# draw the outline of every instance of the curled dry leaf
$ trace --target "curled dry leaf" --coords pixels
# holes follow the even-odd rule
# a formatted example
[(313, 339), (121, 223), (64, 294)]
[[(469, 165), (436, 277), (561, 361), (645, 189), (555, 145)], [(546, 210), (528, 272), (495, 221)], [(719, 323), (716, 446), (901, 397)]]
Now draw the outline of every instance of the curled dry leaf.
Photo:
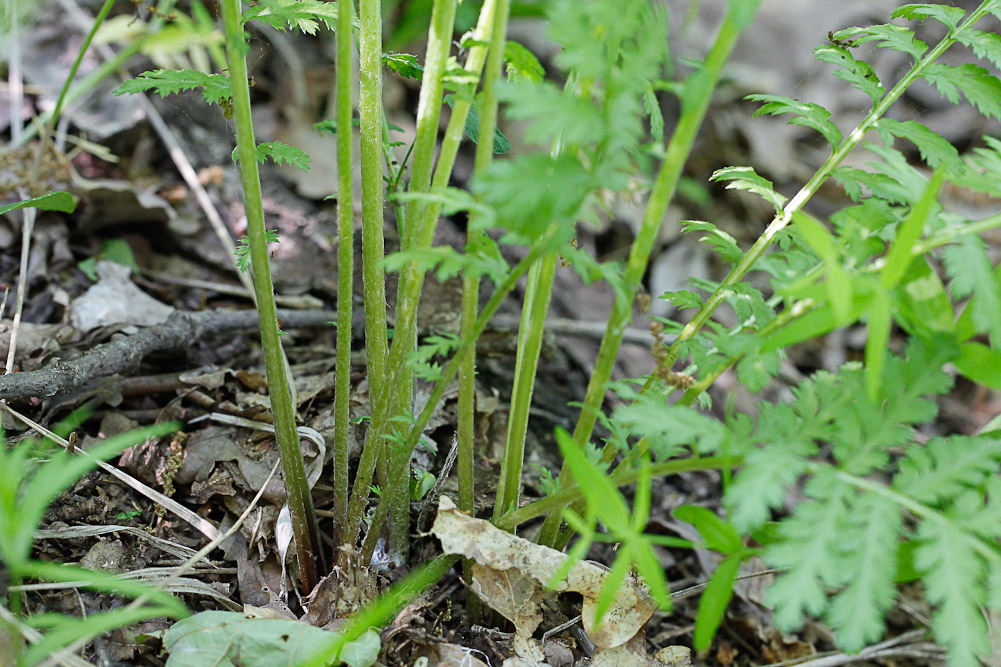
[[(460, 512), (448, 497), (440, 498), (438, 514), (431, 531), (441, 542), (445, 553), (462, 555), (475, 561), (481, 566), (495, 571), (492, 580), (477, 579), (473, 587), (486, 603), (517, 625), (520, 635), (522, 631), (519, 621), (527, 626), (534, 622), (528, 633), (532, 633), (539, 622), (538, 609), (531, 615), (526, 608), (526, 594), (522, 579), (528, 580), (541, 591), (568, 558), (564, 553), (531, 542), (501, 530), (484, 520), (472, 518)], [(609, 648), (621, 645), (637, 634), (655, 610), (655, 605), (642, 588), (628, 581), (621, 585), (611, 607), (605, 615), (599, 628), (594, 627), (595, 605), (608, 573), (595, 564), (580, 560), (572, 566), (566, 579), (555, 586), (556, 592), (573, 591), (583, 595), (582, 619), (585, 631), (597, 647)], [(494, 592), (494, 587), (506, 581), (511, 582), (508, 589)]]

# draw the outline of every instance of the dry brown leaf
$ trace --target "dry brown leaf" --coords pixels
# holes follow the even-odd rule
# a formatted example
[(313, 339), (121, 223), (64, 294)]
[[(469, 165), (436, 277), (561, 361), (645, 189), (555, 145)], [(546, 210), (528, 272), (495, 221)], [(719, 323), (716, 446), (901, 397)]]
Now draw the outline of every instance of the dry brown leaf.
[[(548, 584), (568, 557), (563, 553), (531, 542), (501, 530), (484, 520), (472, 518), (460, 512), (449, 498), (443, 496), (439, 502), (439, 511), (431, 531), (441, 542), (445, 553), (462, 555), (475, 561), (482, 566), (503, 573), (513, 570), (542, 588)], [(608, 573), (596, 564), (580, 560), (572, 566), (566, 579), (555, 586), (555, 592), (572, 591), (580, 593), (583, 597), (582, 621), (587, 635), (597, 647), (610, 648), (624, 644), (638, 633), (654, 612), (655, 606), (643, 589), (629, 581), (621, 585), (599, 628), (594, 627), (595, 605)], [(505, 606), (504, 601), (491, 598), (484, 601), (503, 615)], [(498, 574), (509, 578), (511, 574)]]

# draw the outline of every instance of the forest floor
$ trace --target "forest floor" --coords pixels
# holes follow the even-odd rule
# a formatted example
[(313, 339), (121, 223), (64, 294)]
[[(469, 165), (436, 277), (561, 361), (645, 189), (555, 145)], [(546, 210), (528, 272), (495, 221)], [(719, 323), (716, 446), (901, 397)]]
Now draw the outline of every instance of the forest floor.
[[(127, 370), (112, 366), (119, 356), (101, 361), (83, 382), (70, 380), (45, 396), (28, 393), (9, 401), (12, 409), (47, 427), (83, 406), (92, 412), (78, 430), (81, 445), (143, 425), (176, 419), (185, 424), (183, 434), (132, 447), (113, 465), (222, 529), (231, 524), (263, 484), (279, 455), (272, 436), (258, 426), (270, 420), (259, 342), (253, 318), (206, 318), (196, 338), (169, 329), (187, 314), (248, 312), (253, 306), (194, 191), (184, 181), (144, 108), (130, 98), (113, 98), (102, 88), (88, 105), (71, 109), (68, 118), (85, 141), (51, 161), (39, 190), (68, 189), (83, 202), (74, 215), (40, 213), (30, 251), (27, 296), (17, 344), (16, 368), (28, 383), (54, 361), (78, 367), (94, 347), (136, 331), (159, 326), (167, 341)], [(265, 216), (281, 237), (272, 261), (280, 308), (287, 309), (283, 341), (295, 377), (300, 423), (332, 442), (333, 371), (337, 273), (335, 203), (322, 200), (334, 187), (332, 137), (317, 138), (310, 125), (322, 119), (331, 70), (320, 48), (291, 46), (300, 62), (287, 61), (290, 36), (270, 34), (258, 41), (252, 58), (258, 138), (309, 146), (314, 168), (307, 173), (263, 167)], [(51, 506), (35, 545), (37, 558), (139, 576), (153, 583), (208, 540), (195, 523), (149, 500), (124, 481), (99, 470), (86, 476)], [(929, 665), (942, 656), (924, 633), (930, 612), (920, 596), (904, 592), (889, 618), (891, 640), (874, 653), (850, 656), (836, 652), (829, 629), (812, 622), (794, 636), (775, 630), (762, 593), (770, 574), (740, 580), (733, 603), (709, 654), (696, 660), (705, 665)], [(582, 285), (569, 268), (559, 272), (530, 425), (526, 499), (543, 496), (540, 469), (559, 470), (553, 427), (572, 428), (612, 300), (608, 288)], [(273, 479), (249, 522), (177, 587), (191, 611), (256, 607), (302, 613), (294, 591), (289, 594), (275, 534), (284, 493), (280, 481)], [(382, 633), (382, 663), (411, 666), (423, 655), (434, 665), (499, 665), (513, 654), (511, 627), (488, 619), (474, 623), (466, 614), (467, 589), (456, 569), (404, 610)], [(186, 95), (153, 101), (233, 238), (245, 234), (238, 175), (231, 159), (232, 137), (222, 113)], [(477, 421), (477, 506), (488, 516), (504, 441), (521, 291), (511, 298), (479, 346)], [(659, 554), (677, 600), (673, 612), (656, 614), (639, 635), (650, 654), (674, 645), (691, 646), (698, 589), (716, 567), (709, 552), (662, 549)], [(426, 512), (431, 498), (413, 503), (414, 524), (420, 532), (408, 564), (380, 563), (338, 580), (328, 612), (309, 618), (320, 626), (438, 552)], [(716, 473), (685, 473), (657, 483), (648, 531), (689, 538), (691, 528), (671, 518), (671, 509), (687, 502), (717, 510), (721, 483)], [(102, 635), (83, 652), (95, 664), (163, 665), (157, 634), (170, 622), (155, 620)], [(555, 667), (586, 664), (591, 650), (578, 622), (580, 596), (562, 595), (543, 613), (547, 663)], [(24, 57), (30, 92), (60, 85), (58, 63), (76, 46), (63, 38), (75, 32), (54, 15), (34, 30)], [(1001, 408), (998, 397), (960, 383), (942, 400), (941, 432), (974, 432)], [(834, 367), (859, 355), (864, 343), (849, 329), (786, 361), (773, 395), (815, 368)], [(654, 297), (691, 272), (711, 276), (719, 270), (687, 242), (667, 243), (647, 284)], [(7, 354), (20, 258), (20, 218), (0, 217), (0, 285), (9, 286), (0, 331), (0, 354)], [(120, 599), (69, 587), (27, 591), (28, 610), (88, 614), (121, 606)], [(581, 229), (579, 244), (603, 261), (623, 256), (638, 205), (624, 202), (602, 228)], [(419, 326), (421, 335), (458, 331), (460, 284), (428, 281)], [(455, 426), (455, 395), (442, 404), (427, 432), (438, 448), (421, 448), (413, 465), (439, 477), (446, 463)], [(619, 357), (618, 377), (641, 377), (653, 367), (647, 319), (639, 311)], [(355, 445), (363, 440), (369, 398), (359, 293), (352, 378)], [(314, 448), (306, 461), (319, 475), (313, 489), (324, 532), (330, 534), (330, 449)], [(389, 78), (386, 95), (390, 121), (412, 135), (415, 90)], [(437, 242), (462, 245), (464, 219), (442, 219)], [(754, 404), (727, 375), (713, 391), (719, 406), (730, 392), (743, 408)], [(748, 218), (747, 201), (716, 201), (730, 219)], [(25, 424), (5, 412), (3, 425), (12, 441), (25, 432)], [(465, 152), (456, 169), (455, 184), (465, 184), (471, 170), (471, 152)], [(387, 210), (387, 248), (395, 246), (395, 226)], [(454, 474), (437, 492), (455, 498)], [(611, 549), (594, 548), (590, 558), (608, 561)], [(746, 575), (768, 570), (762, 562), (750, 562)], [(733, 158), (701, 156), (702, 167)], [(37, 111), (32, 93), (24, 108)]]

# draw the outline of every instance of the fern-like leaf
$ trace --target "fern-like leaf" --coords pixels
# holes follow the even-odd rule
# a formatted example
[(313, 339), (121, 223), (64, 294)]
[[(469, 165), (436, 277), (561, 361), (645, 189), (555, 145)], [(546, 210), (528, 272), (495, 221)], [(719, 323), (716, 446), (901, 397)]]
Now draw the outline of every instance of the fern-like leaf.
[(758, 175), (752, 167), (728, 167), (715, 171), (709, 180), (720, 182), (727, 182), (726, 189), (746, 190), (755, 193), (764, 199), (780, 212), (788, 199), (775, 191), (772, 182)]
[(799, 101), (788, 97), (760, 94), (751, 94), (744, 99), (766, 103), (753, 113), (755, 117), (767, 113), (771, 115), (791, 114), (793, 116), (788, 122), (789, 124), (808, 127), (817, 131), (823, 135), (835, 150), (840, 145), (842, 137), (840, 130), (829, 119), (831, 114), (823, 107), (814, 103)]
[[(259, 163), (263, 163), (270, 159), (279, 165), (288, 164), (296, 167), (301, 171), (309, 171), (311, 158), (300, 148), (276, 141), (259, 143), (256, 147), (256, 158)], [(235, 164), (238, 159), (238, 149), (233, 149), (232, 158)]]
[(971, 49), (977, 57), (987, 60), (993, 64), (996, 68), (1001, 68), (1001, 35), (994, 33), (989, 33), (979, 30), (972, 29), (960, 31), (956, 36), (957, 41), (958, 41)]
[(1001, 120), (1001, 81), (981, 67), (968, 63), (957, 66), (952, 66), (934, 62), (924, 70), (922, 76), (936, 88), (940, 94), (953, 104), (958, 104), (960, 92), (982, 115)]
[(870, 64), (861, 60), (856, 60), (848, 50), (842, 47), (834, 45), (823, 45), (814, 49), (815, 57), (821, 61), (836, 65), (838, 69), (834, 71), (835, 76), (847, 82), (857, 89), (869, 96), (874, 104), (878, 103), (885, 91), (878, 77)]
[(684, 232), (702, 231), (706, 233), (699, 240), (719, 253), (727, 262), (736, 263), (742, 258), (743, 253), (732, 236), (709, 222), (688, 220), (682, 222)]
[(883, 621), (885, 614), (893, 605), (897, 592), (894, 582), (897, 570), (898, 535), (901, 527), (901, 515), (898, 507), (888, 499), (874, 494), (863, 494), (853, 503), (852, 512), (842, 536), (841, 548), (853, 556), (842, 561), (842, 576), (849, 583), (832, 599), (826, 618), (837, 631), (838, 644), (852, 654), (881, 639), (885, 626)]
[(908, 54), (917, 62), (928, 49), (927, 43), (915, 38), (913, 31), (905, 27), (892, 24), (882, 24), (860, 28), (852, 28), (839, 32), (853, 38), (857, 44), (876, 42), (876, 48), (887, 48)]
[(897, 137), (909, 140), (917, 147), (921, 157), (930, 167), (937, 168), (944, 164), (950, 164), (956, 161), (959, 156), (957, 149), (947, 140), (917, 121), (898, 121), (887, 118), (883, 118), (878, 121), (876, 128), (881, 134), (884, 144), (890, 146), (893, 142), (892, 137)]
[(921, 502), (932, 504), (949, 499), (976, 486), (997, 469), (1001, 453), (1001, 440), (985, 437), (972, 438), (962, 437), (939, 437), (933, 439), (923, 446), (913, 444), (900, 464), (900, 472), (894, 477), (894, 487), (901, 492)]
[(892, 12), (891, 18), (902, 18), (920, 21), (931, 18), (947, 26), (950, 31), (954, 31), (966, 12), (964, 9), (940, 4), (922, 3), (903, 5)]
[(954, 244), (944, 247), (942, 255), (947, 274), (951, 279), (950, 288), (955, 298), (963, 298), (972, 295), (973, 321), (979, 332), (988, 331), (995, 345), (1001, 344), (1001, 309), (997, 308), (1001, 300), (1001, 286), (989, 259), (984, 242), (977, 236), (963, 236)]
[(827, 588), (843, 584), (845, 549), (842, 533), (851, 516), (851, 500), (854, 494), (849, 486), (837, 480), (831, 472), (824, 472), (814, 477), (807, 485), (806, 492), (812, 499), (798, 505), (791, 516), (780, 524), (780, 541), (769, 547), (766, 553), (766, 560), (775, 567), (789, 568), (779, 576), (768, 592), (768, 601), (775, 606), (775, 623), (781, 629), (787, 631), (801, 626), (807, 613), (813, 616), (821, 616), (828, 607)]
[(210, 103), (217, 103), (230, 99), (232, 93), (229, 78), (220, 74), (207, 74), (194, 70), (167, 70), (159, 69), (142, 73), (136, 77), (125, 82), (113, 92), (116, 96), (151, 91), (163, 97), (183, 91), (203, 88), (202, 93), (203, 99)]
[(977, 556), (974, 538), (951, 523), (942, 523), (925, 520), (919, 528), (920, 545), (915, 552), (915, 565), (923, 573), (926, 595), (930, 601), (938, 606), (933, 618), (936, 638), (948, 647), (949, 663), (951, 667), (975, 667), (980, 664), (977, 655), (989, 651), (988, 630), (980, 606), (987, 600), (983, 580), (985, 575), (983, 561)]
[(243, 18), (244, 22), (257, 19), (279, 30), (297, 29), (311, 35), (315, 34), (320, 21), (324, 22), (329, 30), (336, 30), (338, 4), (334, 2), (323, 2), (319, 0), (261, 0), (245, 12)]

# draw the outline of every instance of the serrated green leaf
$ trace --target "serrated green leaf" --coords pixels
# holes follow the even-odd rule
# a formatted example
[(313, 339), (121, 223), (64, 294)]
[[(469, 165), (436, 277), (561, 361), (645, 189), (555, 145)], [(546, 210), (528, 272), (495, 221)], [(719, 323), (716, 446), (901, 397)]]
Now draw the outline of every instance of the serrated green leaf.
[(243, 23), (253, 20), (259, 20), (279, 30), (297, 29), (312, 36), (316, 33), (319, 21), (323, 21), (329, 30), (336, 30), (338, 4), (334, 2), (323, 2), (319, 0), (259, 0), (256, 4), (248, 8), (243, 17)]
[(986, 602), (986, 591), (983, 585), (984, 567), (972, 544), (973, 538), (952, 524), (941, 524), (923, 521), (917, 534), (922, 541), (915, 554), (915, 565), (922, 571), (927, 599), (938, 607), (933, 616), (935, 637), (948, 648), (949, 665), (956, 667), (975, 667), (980, 664), (976, 656), (986, 654), (990, 649), (989, 632), (979, 605)]
[(0, 216), (12, 210), (34, 207), (43, 210), (51, 210), (69, 213), (75, 209), (76, 201), (70, 193), (63, 191), (58, 191), (6, 205), (0, 206)]
[(964, 9), (940, 4), (922, 3), (915, 3), (902, 6), (893, 11), (890, 18), (902, 18), (921, 21), (928, 18), (932, 18), (947, 26), (953, 32), (966, 12)]
[[(308, 171), (312, 159), (300, 148), (288, 145), (278, 141), (272, 142), (263, 142), (256, 145), (256, 160), (262, 164), (270, 159), (279, 165), (288, 164), (296, 167), (301, 171)], [(238, 160), (238, 149), (234, 148), (232, 155), (234, 165)]]
[(836, 629), (839, 645), (849, 653), (855, 653), (869, 644), (878, 642), (882, 637), (885, 627), (883, 618), (895, 601), (898, 592), (894, 584), (897, 571), (897, 548), (901, 522), (900, 510), (892, 501), (874, 494), (864, 494), (854, 502), (848, 528), (843, 534), (842, 548), (853, 556), (841, 564), (849, 570), (843, 574), (848, 585), (833, 598), (825, 619)]
[(960, 92), (975, 109), (983, 115), (1001, 120), (1001, 82), (984, 68), (968, 63), (957, 66), (952, 66), (934, 62), (923, 71), (922, 76), (936, 88), (940, 94), (953, 104), (959, 104), (959, 94)]
[(882, 24), (858, 28), (852, 28), (839, 33), (851, 37), (859, 44), (875, 41), (877, 48), (887, 48), (911, 55), (915, 62), (919, 60), (928, 48), (926, 43), (915, 38), (913, 31), (905, 27), (894, 24)]
[(726, 431), (721, 423), (690, 408), (669, 404), (653, 391), (642, 395), (630, 404), (620, 406), (613, 412), (612, 420), (630, 433), (648, 439), (652, 450), (659, 460), (665, 461), (676, 456), (684, 447), (690, 447), (695, 452), (705, 453), (718, 450)]
[[(480, 119), (479, 112), (476, 105), (470, 107), (466, 120), (465, 131), (470, 140), (475, 144), (478, 144)], [(493, 154), (502, 154), (510, 150), (510, 142), (497, 127), (494, 131)], [(444, 100), (452, 109), (456, 99), (455, 95), (445, 95)]]
[(710, 178), (711, 181), (726, 182), (726, 189), (746, 190), (755, 193), (764, 199), (780, 212), (788, 199), (775, 191), (772, 182), (758, 175), (752, 167), (728, 167), (715, 171)]
[(947, 140), (917, 121), (898, 121), (887, 118), (882, 118), (877, 122), (876, 129), (881, 133), (884, 144), (889, 145), (893, 143), (891, 137), (898, 137), (910, 140), (918, 149), (921, 157), (931, 168), (936, 168), (954, 163), (960, 157), (957, 149)]
[(423, 76), (424, 69), (415, 55), (404, 53), (384, 53), (381, 58), (384, 65), (388, 67), (391, 71), (403, 77), (417, 81), (421, 81)]
[(703, 221), (686, 220), (681, 222), (684, 232), (689, 233), (695, 231), (705, 232), (705, 236), (699, 237), (699, 242), (707, 245), (716, 251), (727, 261), (731, 263), (736, 263), (743, 257), (743, 253), (732, 236), (711, 223)]
[(740, 557), (732, 556), (719, 563), (700, 598), (693, 636), (693, 643), (695, 650), (701, 654), (708, 650), (715, 635), (722, 621), (733, 594), (733, 588), (741, 562)]
[(885, 91), (878, 77), (870, 64), (864, 61), (856, 60), (847, 49), (834, 45), (822, 45), (814, 49), (815, 57), (821, 61), (836, 65), (839, 69), (835, 70), (834, 75), (850, 84), (868, 96), (875, 105), (882, 97)]
[(219, 103), (230, 99), (232, 94), (229, 78), (220, 74), (207, 74), (194, 70), (166, 70), (161, 69), (144, 72), (125, 82), (112, 92), (115, 96), (151, 91), (155, 92), (162, 97), (188, 90), (203, 88), (202, 93), (203, 99), (210, 103)]
[(899, 465), (900, 471), (894, 478), (893, 486), (902, 493), (921, 502), (931, 504), (948, 499), (983, 483), (984, 479), (996, 472), (1001, 456), (1001, 441), (988, 437), (974, 437), (953, 436), (932, 438), (926, 445), (911, 445)]
[(950, 288), (955, 298), (962, 298), (973, 295), (970, 305), (972, 320), (978, 332), (988, 331), (994, 346), (1001, 345), (1001, 310), (997, 304), (1001, 303), (1001, 285), (988, 256), (984, 242), (978, 236), (963, 236), (955, 243), (942, 248), (942, 258), (947, 274), (951, 279)]
[(664, 136), (664, 120), (660, 105), (652, 86), (648, 86), (643, 95), (643, 99), (644, 111), (649, 117), (651, 137), (659, 144), (663, 142)]
[(526, 80), (537, 82), (542, 81), (545, 76), (545, 70), (533, 52), (519, 42), (508, 40), (505, 45), (504, 56), (506, 63), (506, 75), (510, 81)]
[(842, 138), (841, 131), (829, 120), (831, 113), (817, 104), (799, 101), (788, 97), (760, 94), (751, 94), (744, 99), (765, 103), (754, 113), (755, 117), (765, 113), (772, 115), (793, 114), (792, 118), (787, 121), (789, 124), (808, 127), (817, 131), (823, 135), (834, 150), (840, 145)]
[(977, 57), (990, 61), (996, 68), (1001, 68), (1001, 35), (995, 34), (973, 29), (959, 31), (956, 35), (957, 41), (970, 48)]
[(700, 308), (703, 302), (701, 296), (695, 292), (688, 290), (683, 290), (672, 292), (666, 292), (658, 298), (669, 301), (673, 306), (681, 310), (693, 308)]

